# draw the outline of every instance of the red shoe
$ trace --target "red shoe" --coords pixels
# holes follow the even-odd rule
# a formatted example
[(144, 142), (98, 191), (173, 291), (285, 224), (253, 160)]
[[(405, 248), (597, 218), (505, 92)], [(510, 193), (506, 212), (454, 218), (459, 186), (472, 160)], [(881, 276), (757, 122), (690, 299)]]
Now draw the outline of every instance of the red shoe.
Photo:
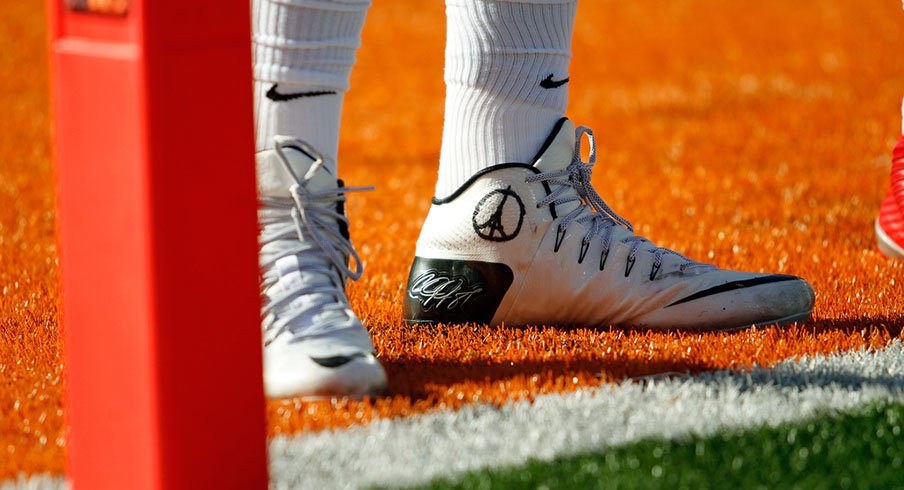
[(881, 206), (875, 227), (879, 249), (886, 255), (893, 258), (904, 259), (904, 136), (902, 136), (894, 148), (891, 175), (891, 186)]

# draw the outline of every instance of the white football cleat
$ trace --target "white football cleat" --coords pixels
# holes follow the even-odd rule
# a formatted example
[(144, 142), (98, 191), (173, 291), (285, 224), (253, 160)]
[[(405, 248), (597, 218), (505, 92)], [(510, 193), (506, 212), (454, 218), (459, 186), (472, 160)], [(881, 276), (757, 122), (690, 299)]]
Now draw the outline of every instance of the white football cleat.
[[(345, 194), (362, 188), (347, 188), (324, 168), (321, 156), (302, 140), (276, 136), (274, 149), (259, 152), (256, 157), (261, 207), (259, 212), (262, 274), (264, 349), (264, 382), (266, 394), (271, 398), (294, 396), (310, 397), (359, 396), (378, 394), (386, 389), (386, 374), (376, 358), (370, 336), (350, 307), (345, 291), (346, 279), (357, 280), (363, 271), (362, 264), (350, 241), (344, 209)], [(349, 256), (355, 261), (355, 269), (349, 268)]]
[[(795, 276), (727, 271), (693, 261), (676, 252), (659, 247), (634, 233), (630, 223), (613, 212), (591, 186), (590, 179), (596, 151), (591, 131), (562, 118), (532, 163), (504, 163), (480, 171), (448, 197), (434, 200), (417, 243), (416, 254), (409, 277), (404, 318), (409, 323), (539, 324), (636, 327), (656, 329), (720, 330), (803, 321), (811, 315), (815, 293), (805, 281)], [(585, 134), (590, 142), (590, 162), (581, 162), (581, 142)]]

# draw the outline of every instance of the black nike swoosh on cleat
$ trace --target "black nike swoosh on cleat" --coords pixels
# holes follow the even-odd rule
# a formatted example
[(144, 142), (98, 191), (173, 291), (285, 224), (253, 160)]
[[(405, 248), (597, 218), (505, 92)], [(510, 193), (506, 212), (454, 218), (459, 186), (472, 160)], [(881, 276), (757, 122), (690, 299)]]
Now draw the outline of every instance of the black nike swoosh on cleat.
[(560, 80), (553, 80), (554, 74), (550, 74), (540, 82), (540, 86), (545, 89), (550, 89), (557, 88), (568, 83), (569, 79), (568, 77)]
[(346, 364), (357, 358), (366, 357), (367, 354), (361, 353), (345, 356), (337, 356), (325, 358), (317, 358), (311, 357), (312, 360), (323, 367), (336, 368)]
[(708, 289), (698, 292), (667, 305), (666, 308), (721, 293), (754, 286), (765, 284), (796, 280), (800, 279), (795, 276), (776, 274), (772, 275), (765, 276), (739, 281), (735, 281), (712, 287)]
[(301, 92), (285, 94), (277, 91), (278, 84), (274, 84), (266, 93), (267, 98), (273, 101), (288, 101), (301, 98), (321, 96), (324, 95), (333, 95), (337, 93), (334, 91), (319, 91)]

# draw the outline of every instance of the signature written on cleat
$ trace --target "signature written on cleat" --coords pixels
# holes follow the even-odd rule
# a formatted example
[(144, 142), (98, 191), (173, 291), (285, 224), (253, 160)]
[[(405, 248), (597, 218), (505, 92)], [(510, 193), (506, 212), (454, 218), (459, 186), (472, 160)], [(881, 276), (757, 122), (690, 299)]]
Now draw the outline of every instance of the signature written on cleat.
[(484, 291), (483, 285), (468, 285), (465, 278), (458, 276), (454, 276), (432, 269), (426, 271), (415, 279), (409, 289), (408, 294), (412, 299), (419, 300), (426, 311), (436, 308), (443, 308), (450, 310), (462, 307), (473, 298)]

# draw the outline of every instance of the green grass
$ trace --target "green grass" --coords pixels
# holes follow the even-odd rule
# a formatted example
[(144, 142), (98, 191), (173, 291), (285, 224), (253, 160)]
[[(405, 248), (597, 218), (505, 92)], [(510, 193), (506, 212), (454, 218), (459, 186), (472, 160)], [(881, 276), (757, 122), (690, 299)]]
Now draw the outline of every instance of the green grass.
[(708, 437), (695, 437), (674, 441), (649, 440), (611, 450), (545, 461), (532, 461), (522, 466), (476, 471), (458, 477), (434, 481), (422, 488), (441, 489), (456, 488), (479, 489), (515, 488), (570, 489), (598, 488), (617, 489), (653, 488), (672, 489), (793, 488), (810, 489), (833, 488), (904, 488), (904, 404), (874, 405), (857, 413), (821, 417), (805, 422), (739, 432), (727, 432)]

